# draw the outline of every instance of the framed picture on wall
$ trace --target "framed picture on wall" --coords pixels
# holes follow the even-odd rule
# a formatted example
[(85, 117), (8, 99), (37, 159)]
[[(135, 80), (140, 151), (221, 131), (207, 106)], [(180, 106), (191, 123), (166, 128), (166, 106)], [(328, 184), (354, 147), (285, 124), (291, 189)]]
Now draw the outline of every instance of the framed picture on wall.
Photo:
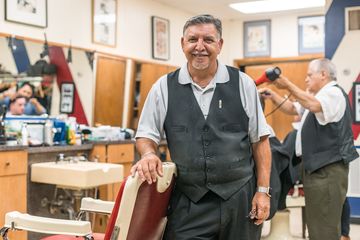
[(345, 18), (346, 32), (351, 31), (359, 31), (360, 29), (360, 6), (356, 6), (354, 7), (347, 7), (345, 10)]
[(243, 33), (244, 39), (244, 57), (251, 57), (270, 56), (271, 48), (271, 37), (270, 39), (271, 29), (270, 24), (271, 24), (270, 20), (263, 20), (259, 21), (244, 22), (244, 35)]
[(298, 34), (299, 50), (299, 54), (305, 54), (320, 53), (324, 52), (324, 43), (325, 35), (324, 31), (325, 23), (325, 16), (308, 16), (306, 17), (298, 17)]
[(34, 26), (43, 28), (47, 28), (47, 0), (5, 0), (5, 20)]
[(105, 45), (113, 47), (116, 47), (116, 38), (117, 16), (117, 0), (92, 0), (92, 38), (94, 43)]
[(353, 101), (353, 122), (358, 124), (359, 122), (360, 124), (360, 82), (354, 82), (353, 85), (352, 93)]
[(73, 113), (74, 107), (74, 101), (75, 87), (74, 83), (63, 83), (61, 84), (60, 101), (60, 112), (63, 113)]
[(152, 16), (152, 56), (154, 59), (167, 60), (170, 58), (170, 46), (169, 24), (169, 20), (162, 18), (154, 16)]

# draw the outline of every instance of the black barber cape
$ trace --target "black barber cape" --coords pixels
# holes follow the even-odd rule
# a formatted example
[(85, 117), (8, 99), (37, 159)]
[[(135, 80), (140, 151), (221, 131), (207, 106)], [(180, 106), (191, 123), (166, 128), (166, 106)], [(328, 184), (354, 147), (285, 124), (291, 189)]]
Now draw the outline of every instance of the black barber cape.
[(288, 134), (282, 143), (275, 137), (269, 137), (272, 157), (272, 164), (270, 181), (270, 185), (272, 189), (271, 205), (269, 219), (273, 217), (277, 210), (281, 210), (286, 208), (286, 196), (289, 191), (293, 186), (295, 182), (299, 180), (300, 176), (299, 171), (300, 166), (299, 163), (299, 159), (295, 155), (295, 147), (296, 129)]

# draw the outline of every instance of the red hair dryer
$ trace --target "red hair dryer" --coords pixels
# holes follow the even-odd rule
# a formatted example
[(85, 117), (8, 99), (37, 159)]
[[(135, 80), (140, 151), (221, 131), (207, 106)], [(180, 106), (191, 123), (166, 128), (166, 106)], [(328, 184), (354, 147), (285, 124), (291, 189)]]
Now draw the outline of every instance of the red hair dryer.
[(267, 82), (271, 82), (275, 80), (280, 77), (281, 71), (279, 67), (275, 67), (273, 68), (269, 68), (256, 80), (255, 81), (256, 86), (257, 86), (263, 83)]

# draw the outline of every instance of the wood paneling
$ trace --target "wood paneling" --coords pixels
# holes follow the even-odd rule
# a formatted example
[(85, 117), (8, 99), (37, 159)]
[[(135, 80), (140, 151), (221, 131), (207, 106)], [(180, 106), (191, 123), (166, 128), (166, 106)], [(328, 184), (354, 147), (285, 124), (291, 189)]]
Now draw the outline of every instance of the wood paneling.
[(142, 109), (148, 93), (150, 90), (152, 86), (160, 77), (169, 72), (169, 67), (165, 65), (161, 65), (153, 64), (145, 63), (147, 64), (142, 64), (141, 69), (141, 81), (140, 86), (139, 107), (138, 105), (139, 112), (139, 116), (140, 116)]
[(128, 127), (135, 129), (137, 128), (139, 118), (145, 102), (147, 96), (153, 84), (162, 76), (177, 69), (177, 67), (173, 66), (157, 64), (153, 63), (137, 63), (134, 68), (133, 79), (132, 83), (130, 85), (131, 92), (130, 97), (131, 98), (129, 102), (130, 106), (128, 116)]
[(94, 124), (99, 123), (104, 125), (121, 126), (122, 124), (123, 105), (124, 97), (124, 91), (125, 71), (126, 63), (124, 60), (111, 57), (99, 56), (97, 62), (96, 81), (95, 96), (94, 119)]

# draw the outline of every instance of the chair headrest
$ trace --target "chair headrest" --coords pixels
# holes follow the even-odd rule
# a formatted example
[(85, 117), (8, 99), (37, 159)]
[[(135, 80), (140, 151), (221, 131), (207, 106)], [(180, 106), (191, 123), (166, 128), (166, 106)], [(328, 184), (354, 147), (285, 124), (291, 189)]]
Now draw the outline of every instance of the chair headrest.
[(170, 162), (164, 162), (162, 166), (163, 166), (163, 177), (158, 177), (157, 182), (157, 191), (161, 193), (163, 192), (170, 186), (173, 176), (176, 175), (176, 166), (174, 163)]

